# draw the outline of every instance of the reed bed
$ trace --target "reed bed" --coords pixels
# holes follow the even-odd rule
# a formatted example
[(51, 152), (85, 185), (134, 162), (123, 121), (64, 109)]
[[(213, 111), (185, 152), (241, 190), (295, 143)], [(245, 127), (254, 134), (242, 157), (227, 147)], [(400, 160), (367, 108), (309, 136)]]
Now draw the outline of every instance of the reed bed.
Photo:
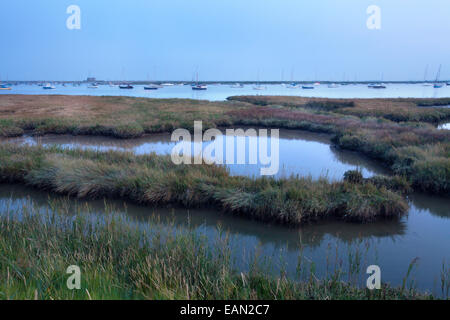
[(297, 225), (310, 221), (333, 217), (347, 221), (366, 222), (388, 218), (398, 218), (407, 212), (408, 206), (402, 196), (383, 185), (373, 183), (331, 182), (326, 179), (313, 180), (307, 177), (293, 177), (285, 179), (239, 177), (230, 175), (224, 167), (213, 165), (174, 165), (169, 156), (147, 155), (141, 156), (115, 151), (104, 152), (75, 149), (69, 150), (56, 147), (45, 148), (40, 146), (19, 146), (4, 144), (0, 146), (0, 182), (19, 182), (42, 189), (46, 189), (58, 193), (81, 197), (101, 198), (106, 197), (122, 198), (145, 204), (160, 205), (176, 204), (189, 208), (213, 206), (226, 212), (241, 215), (252, 219), (289, 225)]
[[(0, 299), (40, 299), (44, 300), (65, 299), (186, 299), (193, 300), (216, 299), (226, 300), (241, 299), (360, 299), (368, 300), (385, 299), (436, 299), (431, 294), (419, 292), (408, 285), (396, 288), (383, 283), (381, 289), (372, 291), (359, 287), (355, 281), (343, 279), (356, 279), (360, 268), (360, 252), (350, 252), (348, 259), (351, 263), (347, 271), (339, 267), (320, 280), (315, 276), (313, 268), (308, 268), (300, 262), (298, 268), (299, 279), (288, 278), (284, 271), (272, 272), (266, 264), (261, 264), (256, 256), (248, 271), (242, 272), (236, 268), (231, 254), (234, 249), (231, 245), (227, 234), (218, 228), (215, 239), (208, 241), (203, 235), (188, 228), (175, 228), (168, 223), (163, 228), (158, 217), (152, 216), (147, 223), (138, 223), (127, 217), (116, 213), (111, 207), (107, 214), (98, 216), (88, 210), (69, 212), (64, 202), (50, 202), (46, 210), (38, 209), (31, 201), (18, 208), (3, 208), (0, 214), (0, 274)], [(66, 283), (69, 276), (66, 271), (70, 265), (79, 266), (81, 273), (81, 289), (68, 290)], [(443, 289), (448, 281), (443, 272)], [(304, 260), (300, 251), (299, 261)]]

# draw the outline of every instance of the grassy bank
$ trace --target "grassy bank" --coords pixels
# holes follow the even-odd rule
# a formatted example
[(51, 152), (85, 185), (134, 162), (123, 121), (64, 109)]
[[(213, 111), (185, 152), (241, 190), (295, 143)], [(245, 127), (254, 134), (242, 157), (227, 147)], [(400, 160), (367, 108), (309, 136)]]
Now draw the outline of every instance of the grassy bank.
[[(194, 300), (213, 299), (426, 299), (434, 299), (431, 295), (420, 293), (405, 285), (395, 289), (384, 284), (381, 289), (370, 291), (359, 287), (345, 278), (353, 279), (357, 271), (346, 272), (338, 267), (326, 279), (318, 280), (311, 269), (304, 270), (303, 264), (299, 262), (299, 281), (288, 279), (283, 271), (278, 276), (255, 258), (248, 272), (241, 272), (236, 269), (231, 254), (233, 250), (226, 234), (218, 231), (216, 239), (209, 242), (201, 235), (187, 229), (174, 229), (161, 226), (157, 217), (151, 219), (148, 224), (138, 224), (125, 217), (112, 213), (99, 217), (87, 213), (70, 216), (64, 203), (50, 203), (47, 212), (40, 211), (30, 203), (17, 209), (3, 209), (0, 213), (0, 275), (0, 299), (190, 299)], [(69, 276), (65, 270), (71, 265), (79, 266), (81, 273), (81, 290), (69, 290), (65, 284)], [(349, 270), (359, 270), (356, 262)]]
[(36, 135), (52, 134), (99, 135), (121, 138), (139, 137), (146, 133), (169, 132), (177, 128), (192, 129), (194, 120), (202, 120), (205, 128), (234, 125), (241, 120), (228, 112), (248, 109), (255, 105), (264, 106), (277, 105), (315, 113), (331, 112), (341, 115), (351, 115), (356, 118), (373, 117), (395, 121), (403, 121), (436, 123), (450, 120), (450, 108), (441, 108), (419, 107), (419, 105), (435, 105), (450, 104), (450, 99), (356, 99), (350, 100), (291, 97), (249, 96), (231, 97), (228, 102), (213, 102), (185, 99), (156, 99), (125, 97), (110, 97), (42, 95), (1, 95), (0, 100), (0, 137), (20, 136), (26, 132)]
[(42, 95), (1, 95), (0, 100), (0, 136), (8, 137), (22, 135), (25, 131), (35, 135), (52, 134), (95, 135), (112, 136), (118, 138), (131, 138), (141, 136), (145, 133), (168, 132), (178, 128), (193, 128), (194, 120), (202, 120), (205, 127), (227, 126), (231, 124), (231, 118), (225, 114), (227, 110), (241, 108), (247, 104), (241, 103), (213, 102), (183, 99), (155, 99), (124, 97), (106, 97)]
[(275, 105), (297, 108), (310, 109), (320, 111), (332, 111), (339, 114), (361, 117), (375, 117), (387, 119), (396, 122), (422, 122), (437, 123), (450, 120), (450, 108), (434, 108), (431, 106), (445, 106), (450, 105), (450, 98), (427, 98), (415, 99), (411, 98), (381, 99), (339, 99), (313, 98), (286, 96), (237, 96), (228, 98), (229, 101), (244, 102), (262, 106)]
[[(340, 148), (360, 152), (374, 159), (380, 160), (392, 169), (394, 174), (406, 177), (410, 182), (415, 190), (444, 195), (450, 195), (450, 132), (446, 130), (439, 130), (424, 122), (402, 122), (398, 123), (382, 118), (367, 117), (363, 118), (326, 111), (318, 112), (314, 110), (296, 107), (292, 108), (272, 106), (256, 106), (249, 108), (229, 111), (230, 115), (243, 125), (257, 125), (271, 127), (282, 127), (335, 134), (333, 141)], [(272, 97), (260, 97), (249, 99), (245, 97), (245, 101), (255, 99), (272, 103)], [(289, 97), (281, 97), (287, 100)]]
[(154, 155), (138, 156), (128, 153), (73, 150), (66, 150), (55, 147), (50, 148), (6, 145), (0, 145), (0, 182), (18, 182), (59, 193), (83, 197), (111, 197), (128, 199), (140, 203), (158, 205), (177, 204), (188, 208), (210, 206), (257, 220), (294, 225), (309, 221), (332, 217), (348, 221), (369, 222), (377, 219), (399, 217), (407, 211), (408, 207), (404, 199), (398, 194), (379, 184), (369, 182), (359, 183), (354, 181), (330, 182), (326, 179), (314, 180), (307, 178), (292, 177), (287, 179), (260, 178), (256, 179), (230, 176), (225, 168), (213, 165), (174, 165), (169, 156), (160, 156)]
[(145, 133), (168, 131), (181, 127), (191, 129), (195, 120), (203, 120), (203, 128), (237, 125), (246, 125), (296, 129), (335, 134), (334, 142), (338, 147), (360, 152), (370, 157), (381, 161), (393, 170), (394, 174), (405, 177), (415, 190), (446, 196), (450, 194), (450, 132), (446, 130), (438, 130), (433, 126), (437, 122), (450, 119), (450, 108), (434, 108), (429, 106), (448, 105), (450, 99), (328, 99), (295, 97), (253, 96), (231, 97), (229, 102), (213, 102), (182, 99), (154, 99), (122, 97), (53, 96), (1, 95), (0, 100), (0, 136), (17, 136), (27, 132), (31, 134), (40, 135), (49, 133), (64, 134), (102, 135), (123, 138), (139, 137)]

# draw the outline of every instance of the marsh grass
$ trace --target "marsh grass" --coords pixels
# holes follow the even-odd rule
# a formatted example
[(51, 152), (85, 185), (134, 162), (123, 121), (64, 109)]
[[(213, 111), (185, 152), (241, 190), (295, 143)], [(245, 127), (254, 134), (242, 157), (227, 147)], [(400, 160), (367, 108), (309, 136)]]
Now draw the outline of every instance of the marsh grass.
[(0, 100), (0, 136), (14, 136), (21, 135), (25, 132), (33, 135), (56, 134), (95, 135), (112, 136), (118, 138), (131, 138), (138, 137), (146, 133), (168, 132), (178, 128), (189, 128), (193, 127), (194, 120), (202, 120), (206, 127), (228, 126), (232, 124), (230, 117), (225, 114), (227, 110), (243, 108), (246, 104), (237, 102), (214, 102), (183, 99), (155, 99), (124, 97), (112, 97), (66, 96), (56, 95), (52, 96), (38, 95), (1, 95)]
[(118, 138), (135, 138), (147, 133), (170, 131), (176, 128), (184, 128), (192, 130), (194, 120), (202, 120), (204, 128), (244, 125), (294, 129), (335, 134), (333, 141), (337, 147), (360, 152), (382, 162), (393, 170), (394, 174), (406, 178), (414, 190), (447, 196), (450, 192), (450, 132), (446, 130), (438, 130), (431, 125), (450, 119), (450, 108), (428, 108), (419, 106), (440, 105), (447, 105), (450, 99), (333, 99), (273, 96), (248, 96), (232, 97), (226, 102), (213, 102), (183, 99), (152, 99), (125, 97), (46, 96), (2, 95), (0, 99), (0, 136), (18, 136), (26, 132), (31, 134), (40, 135), (51, 133), (60, 134), (112, 136)]
[[(287, 277), (285, 271), (273, 272), (255, 256), (254, 262), (248, 271), (242, 272), (236, 268), (231, 254), (234, 249), (230, 243), (228, 235), (219, 228), (213, 240), (208, 240), (202, 235), (188, 228), (176, 228), (168, 222), (163, 228), (158, 217), (152, 215), (147, 222), (139, 223), (123, 215), (115, 213), (114, 209), (101, 216), (91, 213), (87, 204), (84, 211), (69, 212), (64, 202), (49, 202), (47, 209), (39, 209), (31, 201), (18, 208), (4, 208), (0, 214), (0, 275), (0, 299), (189, 299), (193, 300), (214, 299), (230, 300), (235, 299), (434, 299), (430, 295), (405, 286), (396, 289), (383, 283), (381, 290), (370, 291), (358, 286), (355, 281), (362, 262), (362, 252), (350, 251), (348, 272), (336, 265), (323, 279), (316, 278), (314, 263), (304, 264), (306, 257), (299, 253), (298, 275), (304, 275), (297, 280)], [(81, 270), (81, 290), (67, 290), (66, 282), (69, 276), (65, 271), (69, 265), (78, 265)]]
[[(256, 107), (230, 111), (230, 115), (239, 119), (240, 124), (307, 130), (315, 132), (325, 132), (334, 134), (332, 141), (337, 147), (362, 153), (377, 160), (381, 160), (384, 164), (392, 169), (395, 175), (404, 176), (415, 190), (446, 196), (450, 194), (450, 132), (446, 130), (439, 130), (425, 123), (420, 122), (416, 123), (406, 122), (398, 123), (380, 118), (362, 118), (334, 113), (320, 113), (304, 111), (300, 108), (290, 109), (273, 106)], [(258, 97), (254, 99), (266, 99), (266, 97)], [(280, 97), (288, 101), (290, 97)]]
[(431, 106), (442, 106), (450, 104), (450, 99), (446, 98), (436, 99), (411, 99), (400, 98), (394, 99), (339, 99), (317, 98), (298, 97), (288, 96), (235, 96), (227, 98), (230, 101), (235, 101), (251, 103), (255, 105), (266, 106), (275, 105), (279, 105), (297, 109), (300, 108), (334, 112), (340, 114), (357, 116), (361, 118), (366, 117), (375, 117), (382, 118), (397, 122), (404, 122), (408, 121), (413, 122), (422, 122), (437, 123), (450, 119), (450, 109), (446, 108), (424, 108)]
[(282, 179), (230, 176), (225, 167), (213, 165), (174, 165), (169, 156), (159, 156), (155, 154), (140, 156), (118, 151), (105, 152), (75, 149), (69, 150), (55, 146), (46, 148), (41, 146), (18, 146), (3, 144), (0, 148), (0, 182), (19, 182), (42, 189), (46, 189), (58, 193), (81, 197), (100, 198), (104, 197), (121, 198), (145, 204), (158, 205), (176, 204), (187, 208), (206, 207), (211, 206), (229, 213), (236, 214), (252, 219), (291, 225), (296, 225), (309, 221), (333, 217), (347, 221), (368, 222), (380, 219), (400, 217), (408, 211), (408, 205), (401, 195), (389, 190), (384, 186), (376, 186), (372, 183), (329, 182), (326, 178), (315, 180), (309, 177), (294, 177)]

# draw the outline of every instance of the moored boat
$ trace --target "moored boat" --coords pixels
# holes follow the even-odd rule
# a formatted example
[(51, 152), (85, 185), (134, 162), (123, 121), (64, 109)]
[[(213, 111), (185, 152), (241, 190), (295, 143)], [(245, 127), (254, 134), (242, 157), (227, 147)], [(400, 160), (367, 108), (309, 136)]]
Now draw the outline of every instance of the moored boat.
[(440, 73), (441, 71), (441, 65), (440, 65), (437, 73), (435, 82), (433, 86), (435, 88), (442, 88), (444, 85), (444, 83), (439, 82)]
[(118, 88), (123, 89), (133, 89), (134, 87), (130, 84), (122, 84), (118, 86), (120, 87)]
[(379, 83), (375, 84), (370, 84), (369, 83), (368, 88), (377, 89), (386, 89), (386, 85), (382, 83)]
[(203, 85), (199, 84), (198, 79), (198, 71), (196, 74), (196, 84), (194, 85), (192, 85), (192, 90), (207, 90), (207, 85)]
[(47, 83), (44, 87), (43, 85), (43, 89), (48, 90), (56, 89), (55, 88), (55, 86), (54, 86), (49, 83)]
[(207, 86), (205, 85), (198, 85), (200, 84), (192, 86), (192, 90), (207, 90)]
[(293, 82), (289, 84), (288, 83), (287, 88), (293, 89), (298, 88), (301, 86), (297, 83)]
[(155, 85), (146, 85), (148, 86), (144, 86), (144, 90), (157, 90), (159, 87)]

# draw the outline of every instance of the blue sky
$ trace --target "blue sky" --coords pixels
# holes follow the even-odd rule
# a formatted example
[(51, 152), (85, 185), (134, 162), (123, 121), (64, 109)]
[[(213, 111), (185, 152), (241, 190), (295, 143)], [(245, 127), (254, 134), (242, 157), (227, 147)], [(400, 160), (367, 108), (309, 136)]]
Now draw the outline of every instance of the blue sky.
[[(1, 32), (0, 79), (19, 80), (81, 80), (89, 75), (102, 79), (140, 79), (191, 80), (197, 69), (201, 80), (255, 80), (259, 72), (260, 80), (280, 80), (284, 69), (284, 80), (296, 79), (301, 80), (327, 79), (332, 80), (380, 80), (383, 75), (383, 80), (423, 80), (426, 65), (429, 65), (428, 78), (434, 78), (439, 64), (443, 64), (441, 78), (450, 79), (450, 1), (445, 0), (247, 0), (48, 0), (16, 0), (0, 2), (0, 28)], [(81, 30), (70, 30), (66, 28), (67, 7), (74, 4), (81, 8)], [(367, 15), (366, 10), (372, 4), (381, 7), (381, 30), (369, 30), (366, 26)]]

